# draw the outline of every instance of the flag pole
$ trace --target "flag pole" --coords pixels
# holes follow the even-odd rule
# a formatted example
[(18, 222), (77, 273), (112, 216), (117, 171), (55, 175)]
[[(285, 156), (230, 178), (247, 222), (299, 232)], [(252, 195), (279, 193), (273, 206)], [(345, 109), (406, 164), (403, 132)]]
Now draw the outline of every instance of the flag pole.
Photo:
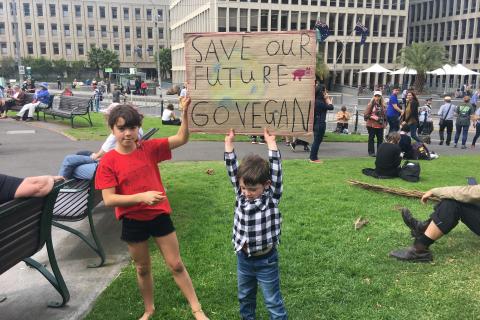
[(336, 43), (341, 42), (342, 44), (342, 49), (338, 56), (337, 57), (334, 63), (333, 80), (333, 86), (335, 86), (336, 82), (336, 67), (339, 60), (342, 56), (345, 49), (345, 44), (350, 37), (352, 37), (352, 36), (355, 31), (356, 30), (352, 30), (352, 32), (348, 35), (347, 35), (346, 39), (342, 41), (336, 40), (335, 41)]

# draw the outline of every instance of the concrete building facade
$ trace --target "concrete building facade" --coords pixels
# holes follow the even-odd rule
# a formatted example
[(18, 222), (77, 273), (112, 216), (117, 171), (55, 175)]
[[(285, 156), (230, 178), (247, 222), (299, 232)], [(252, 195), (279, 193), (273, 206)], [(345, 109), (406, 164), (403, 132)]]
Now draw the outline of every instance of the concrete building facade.
[[(435, 42), (444, 45), (452, 64), (459, 63), (475, 71), (480, 72), (480, 1), (476, 0), (410, 0), (409, 16), (408, 43), (417, 42)], [(480, 76), (438, 76), (436, 77), (429, 77), (428, 82), (431, 87), (437, 88), (443, 88), (446, 80), (448, 87), (453, 88), (465, 83), (480, 85)]]
[(154, 56), (157, 48), (170, 48), (168, 0), (153, 0), (147, 1), (129, 0), (125, 1), (105, 0), (100, 1), (92, 0), (87, 1), (61, 0), (0, 0), (0, 59), (10, 56), (14, 58), (16, 47), (14, 24), (15, 19), (12, 8), (16, 6), (20, 43), (20, 52), (21, 56), (43, 57), (47, 59), (64, 59), (68, 61), (87, 60), (87, 53), (92, 46), (110, 49), (118, 53), (121, 67), (127, 68), (135, 66), (149, 70), (151, 74), (156, 74), (156, 67)]
[[(398, 51), (405, 46), (407, 33), (408, 0), (229, 0), (172, 0), (170, 6), (170, 19), (172, 51), (173, 81), (179, 83), (185, 81), (185, 72), (183, 34), (187, 32), (282, 31), (312, 29), (317, 19), (328, 24), (333, 34), (318, 48), (323, 53), (330, 71), (337, 73), (336, 83), (352, 86), (370, 85), (386, 83), (387, 79), (385, 74), (360, 74), (359, 71), (368, 67), (375, 63), (379, 63), (390, 69), (400, 68), (395, 62)], [(355, 35), (353, 30), (358, 20), (370, 30), (370, 34), (365, 45), (360, 45), (360, 37)]]

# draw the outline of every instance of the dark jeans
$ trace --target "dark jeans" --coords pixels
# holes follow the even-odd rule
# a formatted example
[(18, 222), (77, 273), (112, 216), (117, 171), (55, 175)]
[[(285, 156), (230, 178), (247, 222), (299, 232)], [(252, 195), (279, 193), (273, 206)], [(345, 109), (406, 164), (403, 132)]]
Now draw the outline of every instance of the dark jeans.
[(480, 125), (478, 122), (476, 125), (476, 133), (473, 139), (472, 144), (472, 145), (476, 145), (475, 144), (477, 140), (480, 136)]
[(453, 128), (453, 120), (446, 120), (443, 122), (444, 123), (440, 125), (439, 130), (440, 141), (443, 143), (444, 139), (444, 132), (445, 128), (447, 129), (447, 133), (446, 144), (448, 145), (450, 144)]
[(383, 138), (384, 130), (383, 128), (379, 128), (367, 127), (369, 137), (368, 138), (368, 151), (369, 155), (371, 154), (375, 154), (374, 140), (376, 136), (377, 142), (377, 152), (379, 147), (383, 142)]
[(417, 124), (411, 124), (409, 125), (408, 125), (411, 137), (413, 139), (418, 142), (422, 142), (421, 141), (417, 135)]
[(387, 117), (387, 121), (389, 125), (389, 131), (388, 133), (395, 131), (399, 131), (400, 127), (400, 123), (399, 118), (398, 116), (395, 116), (391, 117)]
[(468, 132), (469, 126), (464, 126), (456, 125), (456, 130), (455, 134), (454, 143), (457, 144), (459, 140), (460, 136), (461, 132), (462, 134), (462, 145), (463, 147), (466, 143), (468, 135)]
[(319, 147), (323, 139), (326, 129), (326, 123), (317, 121), (314, 124), (314, 139), (312, 145), (311, 144), (310, 160), (318, 160), (318, 153)]
[(444, 234), (448, 234), (457, 224), (460, 219), (471, 231), (480, 236), (480, 216), (478, 213), (480, 209), (479, 207), (472, 204), (464, 203), (449, 199), (447, 199), (442, 201), (434, 207), (434, 211), (431, 216), (432, 219), (437, 226), (442, 232)]

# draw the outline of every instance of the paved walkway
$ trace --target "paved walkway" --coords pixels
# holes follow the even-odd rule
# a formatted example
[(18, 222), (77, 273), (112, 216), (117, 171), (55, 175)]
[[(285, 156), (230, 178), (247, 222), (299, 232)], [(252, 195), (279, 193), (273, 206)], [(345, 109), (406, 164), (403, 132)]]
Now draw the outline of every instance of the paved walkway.
[[(7, 295), (8, 299), (0, 304), (0, 319), (20, 319), (50, 320), (61, 319), (81, 319), (90, 309), (94, 300), (129, 261), (125, 244), (119, 240), (120, 224), (115, 221), (112, 210), (101, 206), (96, 209), (95, 217), (97, 230), (107, 255), (107, 263), (104, 267), (93, 270), (86, 267), (89, 261), (96, 258), (94, 253), (81, 241), (73, 235), (54, 227), (53, 236), (56, 256), (61, 270), (71, 294), (71, 300), (65, 308), (59, 309), (46, 308), (47, 301), (58, 299), (59, 296), (49, 283), (35, 270), (26, 267), (24, 263), (19, 264), (0, 276), (0, 295)], [(48, 174), (56, 174), (64, 155), (81, 150), (97, 150), (101, 143), (97, 141), (74, 141), (57, 132), (59, 129), (58, 125), (42, 122), (23, 123), (8, 119), (0, 121), (0, 172), (18, 176), (24, 176)], [(190, 142), (185, 146), (174, 151), (173, 161), (201, 160), (221, 160), (223, 156), (223, 142)], [(367, 153), (365, 143), (323, 143), (320, 148), (320, 158), (324, 159), (342, 157), (364, 157)], [(475, 150), (462, 150), (433, 144), (431, 148), (442, 156), (449, 154), (480, 154), (480, 148)], [(260, 153), (266, 150), (265, 146), (238, 142), (236, 148), (240, 157), (251, 152)], [(293, 153), (288, 147), (281, 145), (283, 159), (308, 159), (308, 154), (301, 151)], [(34, 257), (43, 263), (47, 263), (48, 259), (45, 248)], [(75, 226), (87, 232), (88, 226), (87, 221), (75, 222)]]

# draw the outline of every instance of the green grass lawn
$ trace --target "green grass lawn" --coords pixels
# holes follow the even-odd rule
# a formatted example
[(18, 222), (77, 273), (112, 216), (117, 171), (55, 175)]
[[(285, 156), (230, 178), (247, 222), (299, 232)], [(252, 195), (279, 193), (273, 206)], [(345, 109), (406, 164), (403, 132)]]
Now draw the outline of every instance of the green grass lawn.
[[(93, 124), (92, 128), (89, 126), (87, 121), (78, 117), (75, 118), (74, 122), (75, 128), (71, 128), (69, 119), (62, 119), (57, 117), (55, 120), (51, 116), (47, 116), (46, 118), (48, 122), (53, 122), (64, 126), (64, 132), (73, 137), (80, 140), (96, 140), (100, 141), (105, 139), (110, 132), (103, 115), (98, 113), (91, 113), (91, 117)], [(153, 127), (161, 128), (153, 137), (163, 137), (172, 135), (176, 133), (179, 127), (175, 126), (165, 126), (161, 124), (161, 119), (157, 117), (149, 116), (144, 117), (143, 129), (147, 130)], [(329, 142), (367, 142), (369, 136), (365, 135), (343, 135), (327, 132), (324, 141)], [(218, 134), (196, 133), (192, 133), (190, 139), (190, 140), (215, 141), (224, 141), (224, 135)], [(238, 135), (237, 141), (250, 141), (247, 136)], [(9, 112), (9, 116), (14, 117), (16, 112)]]
[[(477, 319), (480, 312), (479, 239), (462, 224), (449, 234), (433, 245), (434, 263), (424, 264), (403, 263), (387, 257), (390, 250), (411, 245), (412, 240), (395, 206), (408, 206), (418, 218), (426, 218), (432, 211), (432, 205), (422, 206), (419, 201), (365, 190), (350, 186), (344, 181), (351, 178), (392, 187), (400, 187), (425, 191), (434, 186), (466, 185), (466, 175), (479, 177), (477, 169), (480, 156), (442, 157), (432, 162), (422, 161), (421, 181), (415, 184), (399, 180), (377, 180), (361, 175), (360, 168), (372, 166), (372, 159), (364, 158), (327, 160), (321, 165), (313, 165), (303, 160), (284, 161), (284, 193), (280, 207), (283, 215), (282, 242), (279, 248), (282, 290), (290, 319)], [(238, 319), (238, 303), (236, 297), (236, 260), (231, 242), (234, 196), (222, 162), (182, 162), (161, 164), (161, 171), (173, 209), (172, 217), (176, 226), (183, 259), (189, 271), (204, 309), (211, 319)], [(143, 304), (137, 288), (134, 267), (131, 263), (101, 295), (86, 319), (134, 319), (143, 313)], [(165, 266), (157, 249), (151, 246), (155, 284), (156, 319), (192, 319), (188, 306)], [(360, 215), (371, 222), (359, 231), (354, 230), (353, 221)], [(258, 319), (267, 320), (268, 316), (259, 292)], [(208, 175), (204, 172), (210, 168), (215, 169), (215, 175)]]

